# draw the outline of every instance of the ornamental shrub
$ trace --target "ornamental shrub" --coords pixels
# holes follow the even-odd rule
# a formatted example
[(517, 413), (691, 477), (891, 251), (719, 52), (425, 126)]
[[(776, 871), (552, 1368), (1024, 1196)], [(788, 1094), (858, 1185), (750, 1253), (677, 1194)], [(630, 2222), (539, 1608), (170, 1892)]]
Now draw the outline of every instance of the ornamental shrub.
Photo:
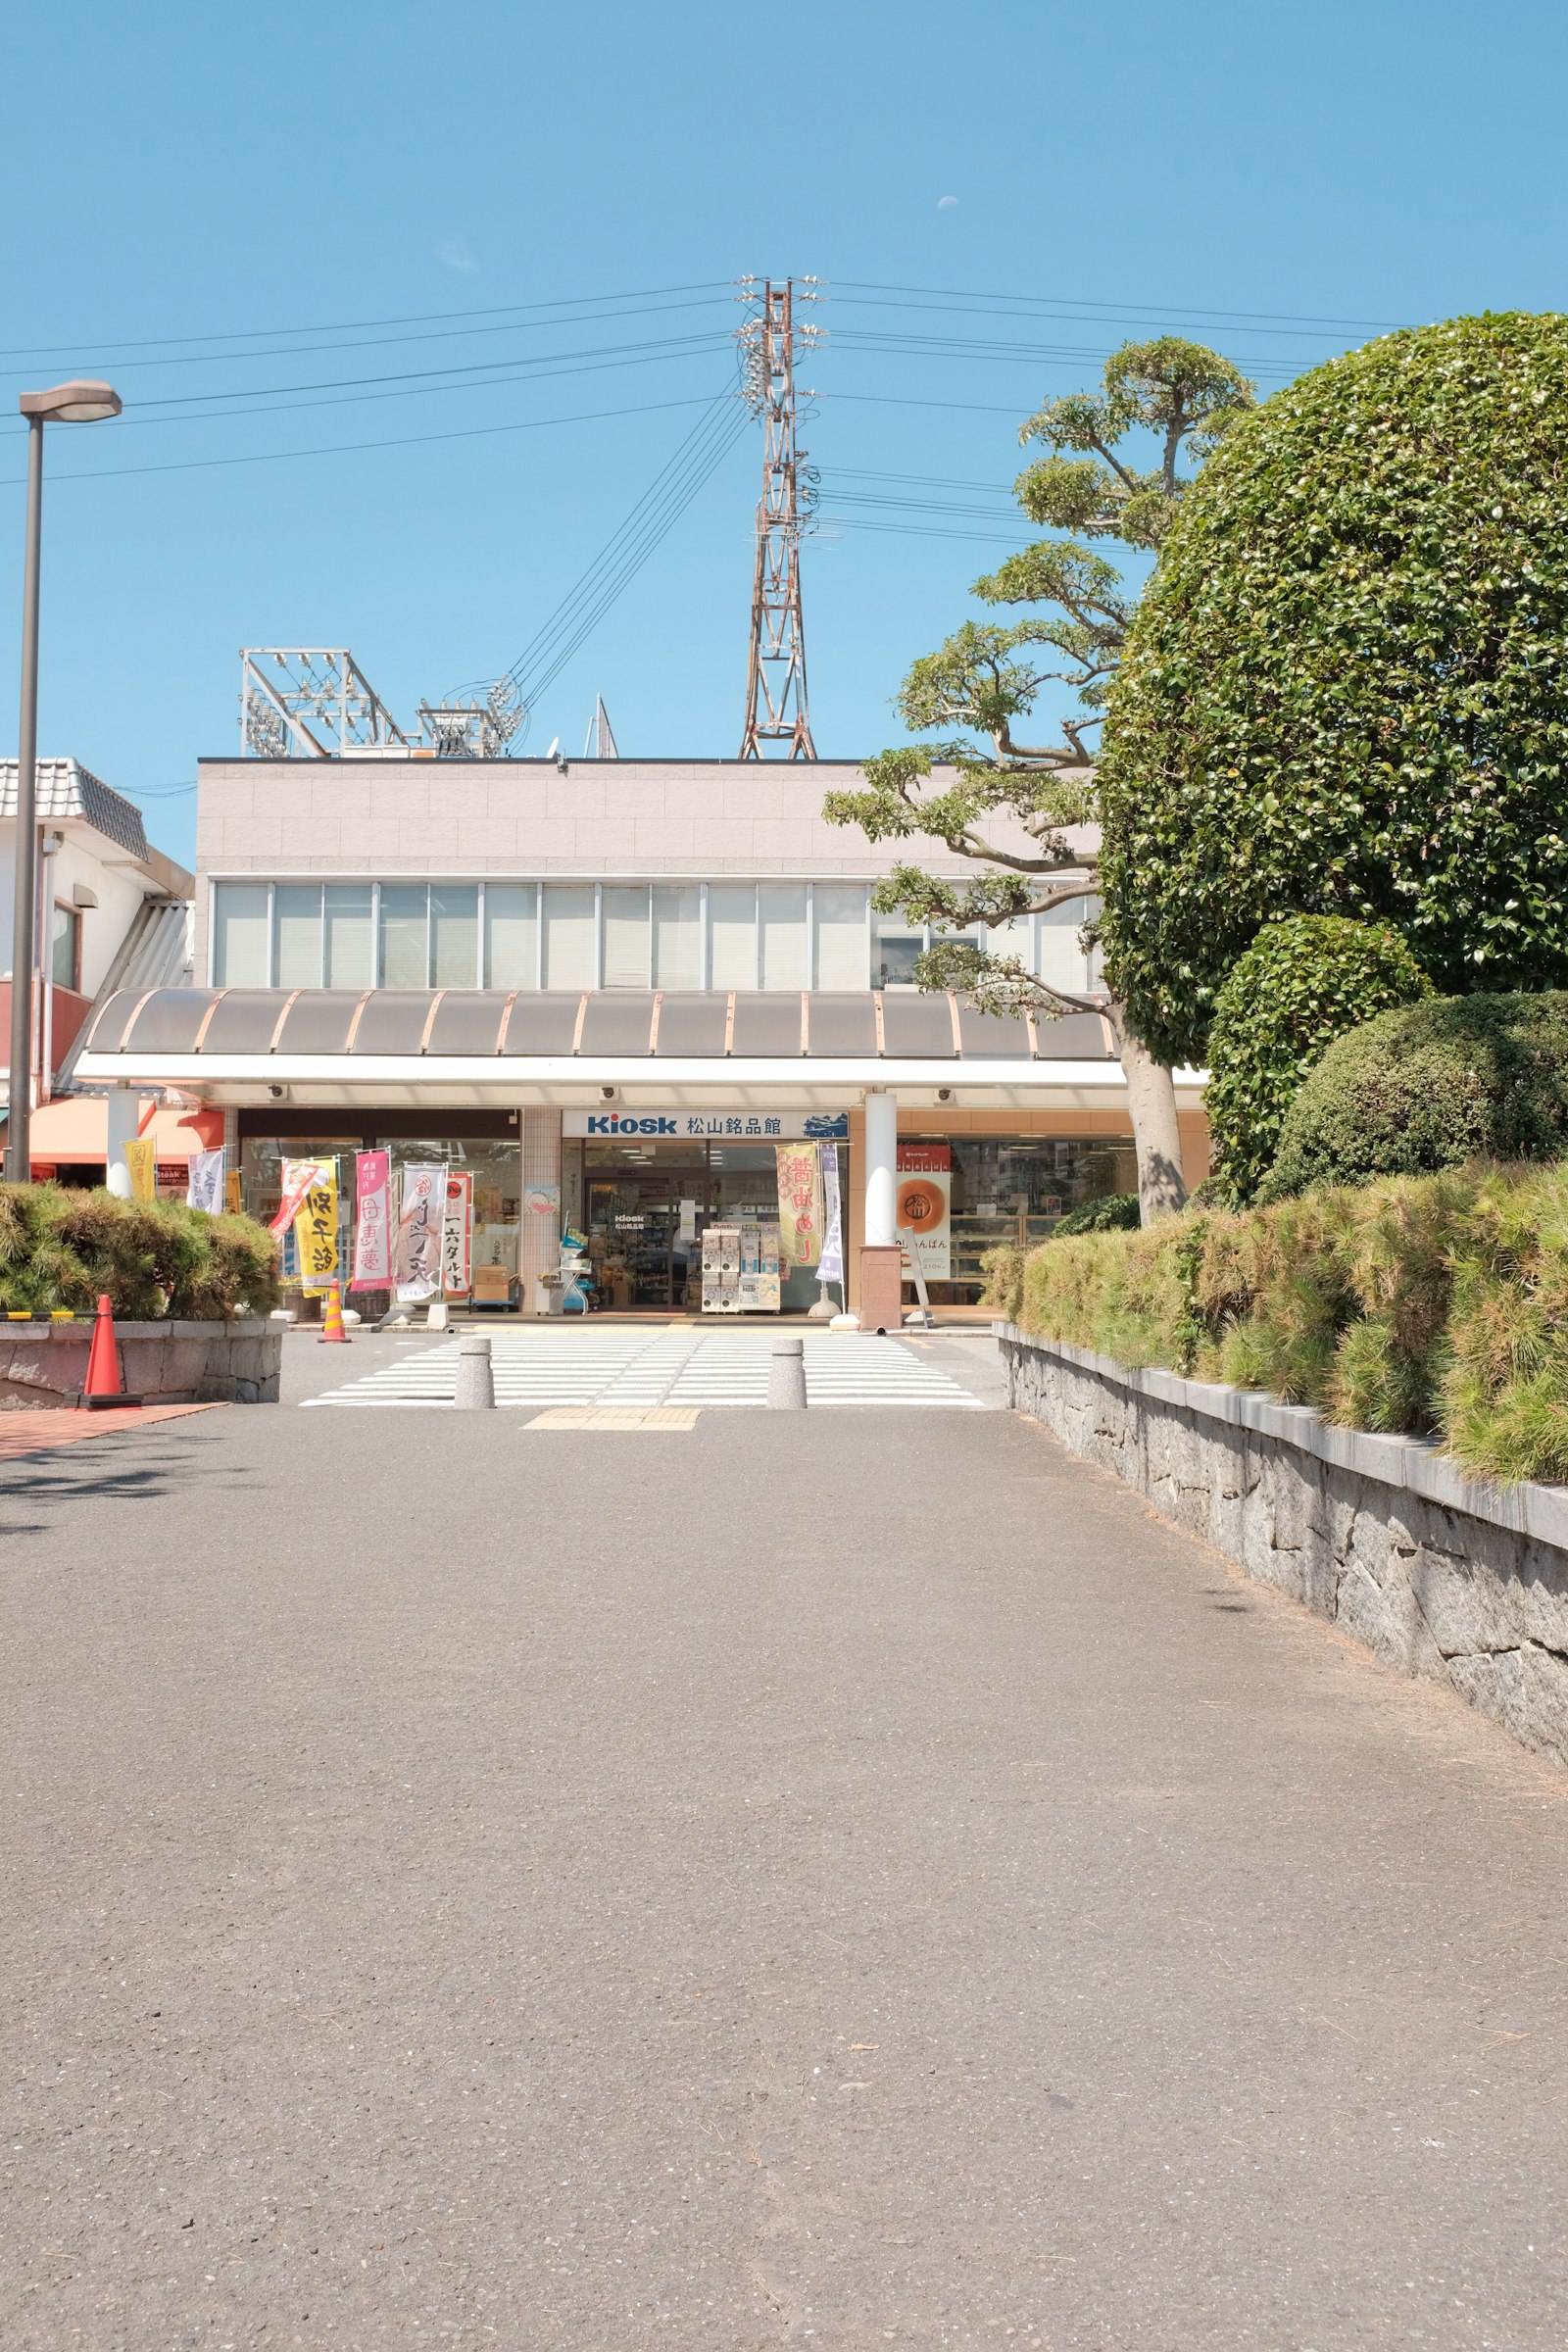
[(1568, 984), (1568, 834), (1561, 782), (1568, 752), (1568, 318), (1505, 313), (1390, 335), (1311, 370), (1234, 425), (1187, 493), (1135, 616), (1109, 704), (1101, 780), (1105, 970), (1151, 1048), (1170, 1061), (1200, 1063), (1221, 982), (1264, 923), (1285, 909), (1394, 923), (1445, 993)]
[(226, 1318), (243, 1306), (262, 1314), (275, 1305), (280, 1295), (273, 1236), (250, 1219), (239, 1215), (211, 1216), (177, 1202), (123, 1200), (102, 1189), (83, 1194), (49, 1184), (0, 1186), (0, 1310), (45, 1313), (61, 1308), (88, 1314), (106, 1293), (116, 1314), (132, 1320)]
[(1097, 1350), (1131, 1365), (1160, 1364), (1197, 1377), (1266, 1390), (1348, 1427), (1437, 1437), (1467, 1473), (1498, 1479), (1568, 1480), (1568, 1166), (1471, 1164), (1435, 1175), (1321, 1190), (1250, 1211), (1167, 1218), (1138, 1234), (1104, 1234), (1041, 1244), (1009, 1274), (1013, 1319), (1027, 1331)]
[(1134, 1230), (1142, 1223), (1139, 1197), (1135, 1194), (1110, 1194), (1090, 1201), (1064, 1214), (1054, 1227), (1053, 1239), (1102, 1231)]
[(1388, 925), (1359, 923), (1344, 917), (1303, 915), (1267, 924), (1234, 964), (1218, 993), (1208, 1048), (1210, 1078), (1205, 1094), (1218, 1194), (1230, 1206), (1249, 1202), (1276, 1156), (1283, 1119), (1302, 1081), (1335, 1038), (1386, 1008), (1406, 1004), (1429, 993), (1432, 986), (1401, 938)]
[(1381, 1015), (1334, 1042), (1302, 1084), (1282, 1124), (1278, 1158), (1257, 1192), (1262, 1201), (1286, 1198), (1315, 1184), (1364, 1182), (1382, 1176), (1439, 1171), (1478, 1157), (1504, 1160), (1551, 1160), (1568, 1156), (1568, 992), (1434, 1000)]

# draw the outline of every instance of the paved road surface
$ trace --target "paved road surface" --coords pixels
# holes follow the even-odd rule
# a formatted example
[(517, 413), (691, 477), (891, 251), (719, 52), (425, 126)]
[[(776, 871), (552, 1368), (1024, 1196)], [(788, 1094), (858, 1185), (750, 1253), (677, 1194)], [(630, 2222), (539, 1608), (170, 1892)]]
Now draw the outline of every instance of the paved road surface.
[(293, 2346), (770, 2352), (773, 2346), (1041, 2346), (1060, 2352), (1360, 2352), (1367, 2346), (1558, 2348), (1568, 2336), (1568, 1976), (1563, 1936), (1568, 1787), (1447, 1698), (1406, 1685), (1221, 1563), (1028, 1425), (995, 1410), (705, 1414), (690, 1434), (535, 1434), (523, 1415), (277, 1410), (208, 1414), (0, 1469), (7, 2047), (0, 2339), (19, 2352)]

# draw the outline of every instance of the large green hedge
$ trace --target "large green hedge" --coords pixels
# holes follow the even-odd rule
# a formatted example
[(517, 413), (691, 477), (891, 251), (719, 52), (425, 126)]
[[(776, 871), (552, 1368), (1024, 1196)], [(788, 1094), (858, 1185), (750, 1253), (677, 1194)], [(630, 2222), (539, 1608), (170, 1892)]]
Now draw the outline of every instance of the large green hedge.
[(0, 1185), (0, 1312), (93, 1311), (101, 1295), (108, 1295), (115, 1314), (130, 1319), (230, 1317), (242, 1307), (264, 1314), (279, 1300), (275, 1240), (267, 1230), (243, 1215), (212, 1216), (176, 1202), (122, 1200), (103, 1190), (80, 1193), (50, 1184)]
[(1475, 1163), (1438, 1176), (1333, 1189), (1239, 1214), (1189, 1213), (1132, 1234), (1103, 1234), (995, 1254), (988, 1300), (1026, 1330), (1108, 1354), (1129, 1365), (1160, 1364), (1189, 1375), (1265, 1390), (1354, 1428), (1440, 1436), (1460, 1467), (1477, 1476), (1568, 1480), (1568, 1167), (1521, 1168)]
[(1276, 1163), (1259, 1190), (1264, 1200), (1302, 1191), (1311, 1184), (1360, 1182), (1387, 1175), (1432, 1173), (1481, 1156), (1501, 1160), (1547, 1160), (1568, 1157), (1568, 993), (1442, 999), (1384, 1014), (1334, 1042), (1302, 1085), (1284, 1119)]
[(1218, 1189), (1234, 1206), (1250, 1201), (1277, 1155), (1282, 1122), (1301, 1085), (1335, 1038), (1387, 1008), (1404, 1005), (1430, 993), (1431, 985), (1401, 938), (1389, 926), (1358, 923), (1343, 917), (1305, 915), (1284, 918), (1264, 927), (1232, 968), (1218, 994), (1208, 1048), (1210, 1078), (1204, 1094)]
[(1392, 921), (1445, 993), (1568, 983), (1568, 817), (1561, 781), (1568, 757), (1568, 318), (1512, 314), (1459, 319), (1389, 336), (1310, 371), (1235, 424), (1187, 494), (1136, 616), (1109, 700), (1102, 783), (1105, 968), (1151, 1047), (1173, 1061), (1200, 1061), (1216, 994), (1231, 965), (1266, 920), (1286, 910)]

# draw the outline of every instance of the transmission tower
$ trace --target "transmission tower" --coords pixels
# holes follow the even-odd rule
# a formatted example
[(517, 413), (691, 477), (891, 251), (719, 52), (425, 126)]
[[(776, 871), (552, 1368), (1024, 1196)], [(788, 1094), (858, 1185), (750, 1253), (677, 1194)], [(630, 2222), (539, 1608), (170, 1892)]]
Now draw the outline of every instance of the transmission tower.
[[(795, 324), (795, 280), (779, 284), (748, 278), (741, 280), (750, 314), (736, 332), (743, 356), (745, 397), (764, 425), (763, 485), (758, 511), (746, 716), (740, 759), (761, 759), (763, 742), (788, 743), (788, 758), (815, 760), (809, 723), (799, 564), (799, 540), (814, 510), (817, 477), (797, 442), (795, 364), (797, 345), (808, 350), (821, 338), (819, 327)], [(807, 278), (798, 300), (815, 302), (814, 279)]]

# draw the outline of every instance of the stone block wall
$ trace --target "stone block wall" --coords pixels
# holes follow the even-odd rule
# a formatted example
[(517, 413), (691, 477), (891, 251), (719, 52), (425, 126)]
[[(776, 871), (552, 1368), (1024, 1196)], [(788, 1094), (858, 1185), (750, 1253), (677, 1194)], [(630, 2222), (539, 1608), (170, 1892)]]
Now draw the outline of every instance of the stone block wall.
[[(279, 1326), (259, 1317), (225, 1323), (205, 1321), (119, 1322), (116, 1327), (125, 1391), (146, 1403), (200, 1402), (277, 1402), (284, 1334)], [(86, 1378), (93, 1324), (85, 1320), (72, 1323), (0, 1324), (0, 1411), (76, 1406)]]
[(1099, 1355), (998, 1325), (1012, 1406), (1039, 1419), (1074, 1452), (1112, 1471), (1149, 1497), (1164, 1517), (1210, 1542), (1233, 1562), (1325, 1617), (1406, 1675), (1445, 1684), (1535, 1751), (1568, 1767), (1568, 1490), (1528, 1485), (1503, 1490), (1465, 1479), (1430, 1444), (1338, 1429), (1303, 1407), (1156, 1370), (1134, 1371)]

